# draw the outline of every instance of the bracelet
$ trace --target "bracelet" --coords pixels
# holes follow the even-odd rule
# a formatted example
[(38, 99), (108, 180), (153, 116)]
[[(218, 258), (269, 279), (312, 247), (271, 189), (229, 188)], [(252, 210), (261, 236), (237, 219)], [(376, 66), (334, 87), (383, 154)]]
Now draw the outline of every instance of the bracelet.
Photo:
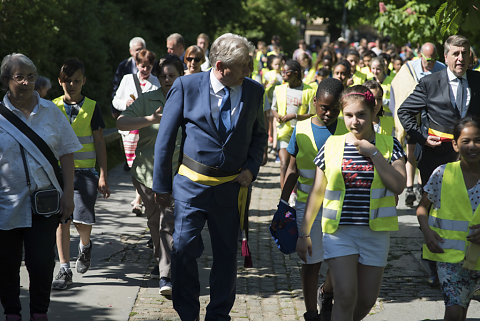
[(377, 155), (379, 151), (378, 150), (378, 149), (369, 157), (372, 158), (376, 155)]
[(309, 238), (310, 237), (309, 233), (308, 235), (299, 235), (298, 238)]

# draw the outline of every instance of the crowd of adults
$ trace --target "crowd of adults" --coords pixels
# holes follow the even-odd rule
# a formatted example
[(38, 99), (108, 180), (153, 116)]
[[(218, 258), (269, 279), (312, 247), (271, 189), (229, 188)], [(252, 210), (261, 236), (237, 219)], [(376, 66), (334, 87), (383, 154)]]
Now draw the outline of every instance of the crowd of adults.
[[(256, 48), (244, 37), (228, 33), (217, 38), (210, 47), (209, 36), (199, 33), (196, 44), (187, 47), (181, 34), (173, 33), (166, 40), (166, 56), (158, 58), (141, 37), (133, 37), (129, 44), (130, 57), (120, 63), (113, 78), (111, 111), (120, 133), (125, 154), (125, 170), (130, 171), (136, 195), (131, 203), (133, 214), (146, 215), (156, 264), (149, 276), (159, 279), (159, 293), (171, 299), (182, 320), (198, 320), (200, 308), (197, 259), (203, 251), (201, 232), (206, 222), (212, 242), (213, 262), (210, 277), (210, 299), (205, 320), (227, 320), (235, 299), (238, 242), (242, 239), (242, 256), (249, 257), (246, 218), (251, 185), (270, 154), (280, 163), (281, 208), (297, 208), (298, 238), (297, 251), (302, 261), (302, 284), (306, 306), (305, 320), (362, 320), (377, 298), (388, 253), (389, 232), (398, 229), (395, 207), (405, 187), (405, 205), (426, 204), (436, 192), (428, 181), (438, 166), (461, 159), (467, 165), (469, 156), (461, 152), (459, 138), (480, 113), (480, 64), (467, 38), (455, 35), (444, 42), (444, 64), (434, 43), (398, 47), (384, 40), (350, 42), (341, 37), (331, 42), (308, 44), (302, 39), (291, 57), (283, 52), (279, 36), (273, 36), (270, 45), (258, 40)], [(69, 219), (81, 234), (77, 273), (88, 271), (92, 249), (91, 228), (95, 221), (94, 207), (97, 190), (108, 198), (105, 145), (101, 134), (104, 124), (94, 102), (80, 93), (86, 80), (84, 65), (78, 60), (67, 60), (61, 68), (58, 81), (66, 93), (52, 102), (43, 99), (51, 84), (39, 75), (33, 62), (22, 54), (10, 54), (2, 60), (0, 81), (7, 91), (0, 110), (0, 163), (2, 181), (0, 189), (0, 260), (7, 263), (0, 266), (0, 297), (7, 320), (20, 320), (19, 273), (23, 247), (30, 280), (30, 320), (46, 320), (51, 288), (65, 290), (73, 283), (69, 262)], [(435, 220), (422, 221), (422, 210), (418, 213), (427, 244), (423, 255), (430, 260), (431, 274), (428, 281), (434, 286), (440, 279), (446, 302), (445, 320), (462, 320), (478, 283), (475, 273), (461, 271), (463, 279), (471, 282), (466, 294), (446, 293), (460, 283), (445, 279), (445, 268), (437, 270), (437, 261), (457, 264), (465, 259), (466, 245), (460, 250), (457, 242), (437, 242), (441, 236), (446, 241), (458, 227), (443, 223), (456, 217), (433, 204)], [(41, 213), (31, 195), (47, 190), (58, 191), (56, 212)], [(317, 292), (320, 263), (325, 260), (329, 267), (328, 276)], [(53, 280), (55, 236), (61, 263), (59, 274)], [(456, 241), (478, 243), (478, 225), (470, 224), (470, 238)], [(11, 118), (20, 119), (41, 138), (34, 138)], [(470, 117), (457, 132), (458, 121)], [(60, 161), (61, 171), (51, 157), (48, 152)], [(95, 171), (95, 159), (99, 165), (100, 175)], [(469, 209), (476, 213), (476, 203)]]

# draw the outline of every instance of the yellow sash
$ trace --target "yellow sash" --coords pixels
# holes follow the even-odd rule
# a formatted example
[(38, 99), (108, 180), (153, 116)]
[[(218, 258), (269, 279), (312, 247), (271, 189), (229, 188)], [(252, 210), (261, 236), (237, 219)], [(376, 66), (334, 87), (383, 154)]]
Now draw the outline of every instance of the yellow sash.
[[(194, 171), (183, 164), (179, 166), (178, 174), (179, 174), (188, 178), (193, 181), (203, 185), (211, 186), (215, 186), (232, 181), (240, 174), (236, 174), (224, 177), (215, 177), (204, 175)], [(239, 191), (238, 200), (238, 207), (240, 219), (240, 226), (242, 230), (245, 230), (244, 225), (244, 220), (246, 212), (248, 193), (248, 187), (241, 186)]]

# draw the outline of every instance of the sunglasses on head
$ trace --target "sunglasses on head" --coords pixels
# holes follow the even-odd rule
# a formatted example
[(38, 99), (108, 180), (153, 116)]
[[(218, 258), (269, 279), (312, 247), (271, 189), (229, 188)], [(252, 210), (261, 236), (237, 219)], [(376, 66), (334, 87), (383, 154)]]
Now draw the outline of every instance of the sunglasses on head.
[(187, 57), (185, 58), (188, 62), (192, 62), (193, 60), (198, 63), (198, 61), (199, 63), (202, 59), (198, 57)]

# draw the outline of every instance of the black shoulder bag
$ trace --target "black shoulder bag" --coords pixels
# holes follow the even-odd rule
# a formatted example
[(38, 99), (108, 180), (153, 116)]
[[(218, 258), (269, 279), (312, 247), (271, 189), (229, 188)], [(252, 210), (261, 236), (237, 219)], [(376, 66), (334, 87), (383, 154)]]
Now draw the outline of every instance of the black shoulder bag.
[[(52, 167), (59, 184), (63, 189), (63, 180), (60, 168), (57, 160), (52, 151), (43, 139), (34, 131), (0, 102), (0, 113), (11, 123), (16, 127), (27, 137), (33, 142), (46, 158), (48, 160)], [(46, 215), (59, 214), (60, 198), (60, 193), (55, 189), (48, 189), (46, 190), (41, 190), (33, 192), (31, 196), (32, 200), (32, 210), (35, 214)], [(30, 179), (23, 146), (20, 145), (21, 152), (27, 179), (27, 184), (30, 188)]]

